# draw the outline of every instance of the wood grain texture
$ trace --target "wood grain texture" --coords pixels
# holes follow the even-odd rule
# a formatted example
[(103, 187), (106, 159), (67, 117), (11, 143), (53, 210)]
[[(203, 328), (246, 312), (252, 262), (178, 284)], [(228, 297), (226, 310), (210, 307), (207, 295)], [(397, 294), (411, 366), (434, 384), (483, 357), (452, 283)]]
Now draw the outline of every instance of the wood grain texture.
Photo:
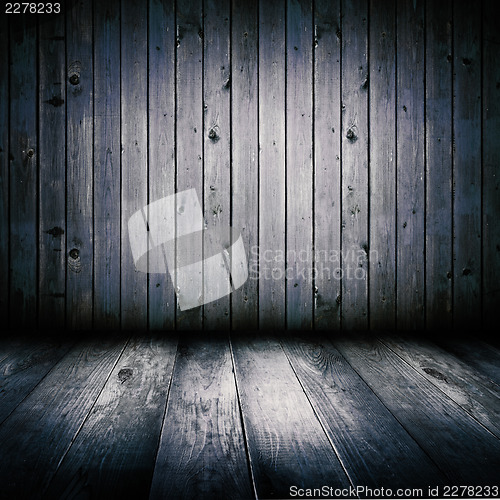
[(93, 115), (94, 111), (93, 92), (94, 77), (93, 73), (92, 34), (92, 6), (89, 2), (73, 4), (66, 14), (66, 30), (67, 36), (66, 51), (67, 147), (66, 232), (66, 248), (67, 252), (66, 265), (66, 297), (67, 325), (73, 329), (87, 329), (93, 326), (93, 275), (94, 255), (93, 232), (93, 189), (94, 185), (93, 164)]
[(7, 16), (2, 16), (0, 19), (0, 46), (5, 47), (0, 56), (0, 72), (3, 76), (0, 80), (0, 274), (3, 278), (0, 284), (0, 316), (4, 324), (8, 324), (9, 306), (9, 162), (9, 109), (10, 105), (9, 100), (9, 78), (6, 76), (9, 72), (9, 32)]
[(424, 58), (424, 1), (405, 0), (397, 3), (397, 147), (397, 294), (397, 328), (404, 330), (419, 329), (424, 327), (424, 257), (425, 175), (424, 82), (425, 75)]
[(454, 151), (453, 160), (453, 181), (454, 197), (453, 216), (454, 244), (453, 248), (454, 262), (454, 325), (459, 329), (475, 326), (481, 321), (481, 197), (481, 67), (481, 10), (475, 5), (461, 0), (454, 3), (454, 74), (453, 87), (454, 91), (453, 112)]
[(382, 336), (380, 340), (428, 380), (434, 384), (496, 436), (500, 438), (500, 410), (499, 406), (500, 392), (498, 387), (467, 364), (459, 361), (453, 356), (425, 340), (421, 340), (415, 336), (408, 337)]
[(58, 468), (56, 475), (45, 493), (46, 497), (55, 498), (91, 495), (100, 498), (110, 498), (127, 497), (142, 498), (150, 486), (156, 457), (157, 439), (161, 429), (178, 341), (170, 336), (147, 336), (132, 339), (127, 345), (86, 420)]
[(67, 451), (86, 417), (90, 411), (125, 345), (124, 341), (96, 341), (91, 340), (74, 347), (38, 386), (16, 409), (0, 427), (0, 447), (2, 456), (10, 456), (8, 461), (3, 460), (0, 465), (0, 478), (2, 482), (2, 494), (8, 497), (27, 498), (39, 498), (55, 472), (59, 462)]
[(346, 338), (333, 341), (334, 345), (373, 390), (384, 404), (406, 429), (419, 445), (446, 475), (449, 483), (478, 485), (488, 483), (497, 471), (500, 464), (500, 442), (496, 439), (491, 441), (491, 434), (481, 425), (419, 373), (412, 368), (384, 345), (366, 336), (364, 342), (360, 339), (352, 340)]
[(366, 0), (342, 2), (342, 119), (342, 244), (342, 329), (364, 329), (368, 327), (368, 265), (367, 261), (368, 253), (368, 102), (369, 71), (367, 57), (368, 29), (368, 5)]
[(32, 338), (20, 337), (15, 340), (9, 339), (2, 340), (0, 347), (1, 352), (0, 365), (0, 423), (4, 421), (40, 382), (69, 349), (71, 345), (70, 341), (61, 342), (55, 339), (44, 339), (36, 340)]
[(10, 33), (10, 61), (22, 61), (22, 64), (11, 65), (9, 84), (10, 93), (9, 124), (9, 250), (9, 289), (10, 323), (13, 327), (34, 327), (37, 322), (37, 235), (38, 228), (37, 209), (38, 158), (36, 122), (37, 93), (34, 79), (37, 73), (36, 58), (36, 20), (23, 16), (18, 16), (9, 21)]
[(312, 406), (335, 449), (354, 486), (366, 486), (372, 488), (398, 488), (423, 487), (430, 484), (443, 484), (444, 477), (434, 464), (366, 384), (332, 345), (324, 338), (309, 339), (302, 337), (281, 340), (284, 350)]
[[(203, 129), (204, 118), (203, 108), (203, 2), (199, 0), (189, 2), (178, 2), (176, 13), (176, 44), (177, 48), (176, 85), (177, 98), (176, 103), (177, 108), (176, 131), (176, 157), (177, 167), (176, 192), (194, 188), (201, 204), (203, 204)], [(181, 330), (194, 330), (201, 329), (203, 325), (202, 308), (197, 307), (186, 311), (177, 311), (176, 322), (176, 327)]]
[(111, 0), (103, 0), (94, 3), (94, 45), (93, 49), (94, 65), (94, 286), (94, 326), (98, 329), (117, 329), (120, 325), (120, 279), (121, 273), (120, 250), (120, 234), (121, 198), (120, 193), (121, 177), (120, 166), (121, 162), (120, 125), (120, 13), (119, 4)]
[(285, 70), (285, 7), (284, 0), (273, 2), (260, 0), (259, 7), (259, 180), (259, 328), (283, 328), (285, 324), (285, 293), (286, 247), (285, 224), (286, 203), (285, 192), (286, 173), (285, 166), (285, 93), (286, 89)]
[(342, 467), (333, 449), (313, 411), (279, 343), (273, 340), (245, 339), (232, 339), (236, 378), (245, 432), (257, 497), (262, 498), (285, 498), (290, 496), (290, 486), (295, 485), (301, 488), (310, 488), (325, 484), (340, 488), (348, 486), (349, 482)]
[(314, 279), (312, 271), (313, 249), (312, 217), (313, 195), (312, 112), (313, 44), (312, 0), (288, 0), (286, 7), (286, 256), (286, 326), (291, 329), (311, 329), (313, 324), (312, 307)]
[[(175, 68), (176, 35), (175, 16), (175, 2), (171, 0), (167, 2), (156, 0), (149, 1), (148, 47), (149, 67), (148, 72), (149, 92), (148, 113), (149, 195), (149, 201), (153, 202), (174, 193), (176, 168), (175, 159), (175, 73), (171, 68)], [(150, 274), (149, 281), (148, 310), (149, 314), (149, 328), (153, 330), (175, 329), (176, 299), (169, 268), (165, 274)]]
[(249, 267), (249, 278), (244, 285), (231, 295), (231, 317), (233, 329), (258, 329), (259, 299), (258, 291), (259, 197), (259, 164), (258, 53), (259, 36), (258, 25), (258, 3), (232, 0), (231, 15), (231, 143), (232, 147), (231, 180), (231, 224), (236, 231), (240, 231), (245, 245)]
[[(230, 36), (230, 0), (204, 0), (204, 17), (203, 40), (204, 47), (203, 82), (204, 122), (203, 130), (204, 148), (204, 189), (200, 196), (204, 196), (204, 213), (207, 229), (227, 228), (231, 222), (231, 165), (230, 158), (231, 152), (230, 91), (231, 87)], [(209, 329), (230, 329), (230, 299), (227, 295), (217, 300), (204, 305), (204, 328)], [(210, 280), (210, 273), (204, 272), (204, 292), (214, 290), (219, 294), (223, 293), (222, 286)], [(212, 257), (209, 253), (205, 252), (204, 258)]]
[(396, 126), (396, 2), (392, 1), (379, 2), (372, 0), (369, 7), (369, 113), (369, 251), (369, 313), (370, 329), (395, 329), (396, 313)]
[(39, 308), (39, 324), (44, 327), (60, 328), (65, 326), (66, 262), (66, 238), (65, 234), (66, 222), (65, 206), (66, 202), (66, 116), (65, 102), (66, 98), (65, 47), (65, 25), (63, 16), (55, 16), (39, 24), (39, 160), (40, 164), (39, 175), (39, 288), (38, 292)]
[(500, 145), (497, 139), (497, 132), (500, 128), (500, 102), (499, 98), (500, 66), (500, 57), (498, 49), (500, 38), (494, 24), (495, 15), (497, 4), (493, 1), (488, 0), (482, 3), (483, 12), (482, 37), (483, 42), (482, 67), (482, 170), (482, 228), (483, 232), (482, 249), (483, 266), (482, 273), (483, 327), (489, 330), (495, 330), (497, 323), (498, 305), (500, 301), (500, 261), (499, 257), (500, 249), (500, 225), (498, 215), (500, 211), (500, 173), (499, 169), (500, 159)]
[(453, 309), (452, 212), (452, 99), (450, 95), (452, 84), (452, 2), (426, 2), (426, 109), (426, 241), (426, 326), (430, 329), (451, 328)]
[(341, 247), (341, 211), (340, 194), (341, 172), (340, 166), (341, 136), (340, 120), (341, 106), (340, 90), (341, 82), (340, 59), (341, 55), (340, 14), (340, 0), (319, 0), (314, 3), (314, 135), (314, 266), (317, 270), (314, 285), (314, 326), (318, 329), (340, 329), (341, 282), (338, 271), (341, 265), (340, 253)]
[(122, 181), (121, 198), (122, 204), (121, 219), (121, 326), (125, 329), (145, 329), (147, 325), (147, 290), (148, 274), (136, 270), (131, 252), (128, 230), (128, 219), (137, 211), (148, 205), (147, 100), (148, 85), (147, 80), (147, 3), (138, 4), (129, 0), (121, 2), (121, 31), (130, 35), (121, 38), (121, 163)]
[(245, 452), (244, 443), (228, 338), (214, 337), (208, 341), (194, 339), (180, 342), (172, 381), (151, 490), (150, 498), (215, 498), (228, 499), (251, 498), (253, 494)]

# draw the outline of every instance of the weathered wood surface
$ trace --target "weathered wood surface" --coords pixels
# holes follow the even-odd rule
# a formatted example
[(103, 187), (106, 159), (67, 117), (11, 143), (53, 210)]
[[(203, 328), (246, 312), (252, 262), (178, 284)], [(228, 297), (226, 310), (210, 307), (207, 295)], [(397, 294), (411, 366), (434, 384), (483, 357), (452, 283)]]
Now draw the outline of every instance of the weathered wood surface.
[(302, 388), (298, 382), (279, 343), (274, 340), (243, 340), (239, 339), (232, 340), (236, 379), (250, 462), (257, 496), (261, 498), (289, 498), (289, 489), (292, 484), (302, 488), (326, 484), (339, 488), (348, 487), (350, 483), (336, 454), (315, 415)]
[(497, 472), (500, 465), (500, 441), (468, 414), (456, 403), (384, 345), (372, 338), (351, 340), (344, 337), (333, 341), (334, 345), (377, 395), (384, 404), (405, 428), (420, 446), (445, 474), (449, 483), (478, 485), (487, 483)]
[(110, 375), (96, 402), (67, 453), (58, 467), (57, 472), (45, 494), (49, 498), (66, 498), (89, 494), (96, 498), (142, 497), (150, 485), (157, 452), (157, 437), (161, 430), (174, 362), (177, 344), (176, 338), (153, 336), (130, 340)]
[[(57, 469), (58, 464), (70, 447), (84, 420), (91, 410), (105, 383), (125, 346), (125, 341), (101, 341), (89, 340), (74, 347), (42, 381), (3, 423), (0, 427), (0, 451), (2, 456), (10, 459), (0, 461), (0, 479), (2, 483), (2, 495), (8, 497), (39, 498)], [(14, 494), (22, 491), (22, 495)]]
[[(77, 1), (62, 2), (60, 15), (1, 15), (0, 157), (0, 315), (14, 327), (44, 325), (104, 329), (298, 328), (305, 329), (433, 329), (494, 327), (500, 279), (498, 169), (498, 65), (495, 2), (395, 0), (282, 0), (272, 1), (209, 0)], [(232, 226), (243, 235), (251, 278), (231, 296), (180, 312), (171, 275), (135, 270), (128, 233), (128, 217), (151, 202), (186, 189), (194, 189), (202, 206), (207, 229)]]
[(228, 337), (199, 340), (181, 341), (179, 345), (173, 378), (158, 451), (150, 498), (216, 498), (227, 499), (252, 498), (253, 492), (247, 462)]
[(430, 484), (443, 484), (444, 478), (441, 472), (377, 397), (376, 395), (325, 337), (309, 341), (305, 336), (300, 338), (283, 339), (282, 344), (293, 368), (312, 406), (335, 449), (354, 486), (360, 486), (394, 488), (420, 487)]

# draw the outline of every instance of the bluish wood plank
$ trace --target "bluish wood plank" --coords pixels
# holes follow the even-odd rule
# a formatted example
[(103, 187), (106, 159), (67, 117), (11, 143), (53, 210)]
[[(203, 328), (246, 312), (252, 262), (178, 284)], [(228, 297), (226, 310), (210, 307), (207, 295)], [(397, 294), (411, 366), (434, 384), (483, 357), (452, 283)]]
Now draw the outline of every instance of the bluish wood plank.
[[(203, 77), (204, 123), (203, 133), (204, 143), (204, 213), (207, 229), (225, 228), (231, 224), (231, 184), (230, 161), (231, 145), (230, 102), (231, 74), (230, 51), (230, 0), (204, 0), (204, 31), (203, 35), (204, 51)], [(227, 295), (204, 305), (204, 327), (208, 329), (228, 329), (230, 324), (229, 307), (231, 298)], [(223, 293), (218, 283), (211, 282), (208, 273), (204, 273), (204, 290), (214, 290)], [(213, 256), (205, 253), (205, 259)]]
[(58, 15), (50, 17), (39, 24), (39, 158), (40, 164), (39, 177), (39, 324), (44, 327), (60, 328), (65, 326), (66, 264), (66, 216), (65, 212), (66, 196), (66, 113), (65, 105), (66, 95), (65, 50), (65, 29), (64, 16)]
[(342, 292), (342, 302), (341, 309), (343, 329), (365, 329), (368, 324), (368, 302), (367, 298), (368, 282), (368, 120), (367, 122), (369, 74), (367, 55), (368, 31), (368, 8), (366, 0), (358, 0), (354, 2), (346, 1), (342, 3), (342, 123)]
[(499, 219), (500, 209), (500, 143), (497, 138), (500, 131), (500, 54), (499, 50), (500, 38), (495, 24), (497, 4), (494, 0), (486, 0), (483, 4), (483, 35), (482, 80), (483, 84), (482, 93), (483, 118), (482, 129), (483, 164), (482, 182), (483, 236), (482, 244), (483, 254), (483, 285), (482, 289), (483, 303), (483, 326), (489, 330), (495, 330), (498, 322), (498, 305), (500, 301), (500, 223)]
[[(132, 256), (128, 230), (128, 220), (135, 212), (144, 208), (148, 203), (147, 105), (147, 91), (148, 87), (147, 74), (147, 4), (126, 0), (121, 3), (121, 145), (122, 190), (121, 195), (122, 206), (121, 223), (121, 326), (125, 329), (145, 329), (147, 325), (147, 274), (135, 268)], [(137, 236), (147, 238), (146, 234)]]
[[(195, 189), (199, 202), (203, 204), (203, 73), (203, 9), (202, 0), (182, 1), (177, 2), (176, 21), (177, 66), (176, 71), (177, 100), (176, 133), (177, 170), (176, 189), (177, 193), (188, 189)], [(185, 311), (177, 310), (176, 327), (181, 330), (201, 329), (203, 324), (202, 307), (196, 307)], [(177, 231), (181, 229), (177, 221)]]
[(369, 300), (370, 329), (394, 329), (396, 317), (396, 174), (396, 53), (395, 49), (396, 27), (396, 4), (394, 0), (380, 2), (370, 0), (369, 47), (369, 132), (370, 154), (369, 175)]
[(120, 219), (121, 212), (120, 185), (121, 180), (120, 167), (121, 148), (120, 139), (120, 20), (119, 3), (113, 0), (101, 0), (94, 4), (94, 198), (94, 327), (100, 329), (117, 329), (120, 325)]
[(37, 111), (37, 93), (35, 80), (37, 72), (36, 47), (37, 39), (35, 18), (24, 16), (13, 16), (10, 20), (10, 65), (9, 156), (9, 222), (10, 226), (9, 241), (9, 282), (10, 324), (14, 327), (34, 327), (37, 321), (37, 233), (38, 229), (37, 208), (38, 160), (36, 121)]
[(150, 499), (176, 498), (181, 499), (203, 498), (232, 499), (243, 499), (254, 498), (245, 449), (243, 433), (228, 338), (206, 337), (202, 339), (190, 339), (179, 344), (177, 356), (151, 489)]
[(285, 6), (283, 0), (272, 2), (260, 0), (259, 5), (259, 170), (259, 324), (261, 328), (283, 328), (285, 324), (285, 269), (286, 265), (285, 238), (285, 104)]
[(258, 212), (259, 167), (258, 136), (259, 125), (258, 108), (258, 3), (232, 0), (231, 29), (231, 126), (232, 161), (231, 166), (232, 184), (231, 188), (232, 224), (236, 231), (240, 231), (244, 242), (249, 268), (249, 280), (231, 295), (232, 329), (256, 329), (258, 325), (259, 298), (258, 293), (258, 245), (259, 241)]
[(452, 8), (450, 0), (439, 3), (429, 0), (426, 5), (426, 168), (426, 326), (431, 329), (450, 328), (452, 321), (452, 271), (453, 267), (452, 256), (453, 243), (452, 238), (452, 102)]
[(397, 262), (397, 328), (402, 330), (424, 328), (424, 251), (425, 177), (424, 88), (425, 69), (424, 64), (424, 0), (405, 0), (397, 3), (397, 167), (397, 236), (396, 240)]
[(340, 252), (341, 248), (341, 196), (340, 192), (341, 176), (340, 162), (341, 140), (340, 116), (341, 112), (341, 97), (340, 92), (341, 80), (340, 61), (341, 55), (340, 0), (315, 0), (314, 5), (314, 115), (313, 119), (314, 131), (314, 266), (316, 270), (314, 296), (314, 326), (318, 329), (340, 329), (341, 284), (339, 270), (341, 266)]
[(66, 202), (67, 218), (66, 252), (67, 252), (66, 297), (67, 327), (74, 329), (84, 329), (91, 328), (93, 323), (93, 195), (94, 178), (93, 171), (93, 90), (92, 17), (92, 5), (87, 2), (73, 4), (66, 14), (66, 29), (67, 35), (66, 62), (67, 134), (66, 140), (67, 162), (67, 198)]
[[(149, 56), (149, 101), (148, 105), (149, 139), (149, 201), (153, 202), (175, 192), (175, 2), (171, 0), (167, 2), (151, 0), (149, 4), (148, 48)], [(165, 274), (151, 274), (149, 280), (148, 308), (149, 312), (149, 328), (154, 330), (173, 329), (175, 324), (176, 299), (169, 268)]]
[(313, 273), (313, 172), (312, 137), (313, 43), (312, 2), (308, 0), (287, 0), (286, 12), (286, 166), (286, 247), (287, 251), (286, 266), (286, 320), (287, 328), (298, 329), (310, 329), (312, 325)]

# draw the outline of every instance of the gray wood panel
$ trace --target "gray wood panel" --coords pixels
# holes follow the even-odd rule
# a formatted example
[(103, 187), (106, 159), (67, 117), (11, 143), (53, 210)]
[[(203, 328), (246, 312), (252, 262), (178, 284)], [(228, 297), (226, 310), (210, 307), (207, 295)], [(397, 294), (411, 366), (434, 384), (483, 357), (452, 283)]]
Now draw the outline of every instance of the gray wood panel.
[(121, 186), (120, 101), (120, 12), (118, 3), (108, 0), (101, 0), (94, 4), (94, 139), (94, 318), (94, 327), (100, 329), (110, 328), (115, 329), (120, 326), (120, 278), (121, 274), (120, 255), (121, 198), (120, 193)]
[(127, 345), (87, 418), (83, 424), (70, 448), (59, 465), (56, 473), (45, 494), (47, 498), (66, 498), (89, 495), (99, 498), (110, 498), (127, 497), (142, 498), (150, 486), (157, 452), (157, 438), (161, 429), (177, 346), (177, 339), (169, 337), (146, 336), (132, 339)]
[(10, 102), (9, 115), (9, 288), (10, 322), (13, 327), (34, 327), (37, 322), (37, 234), (38, 230), (37, 211), (38, 157), (36, 122), (37, 90), (32, 81), (37, 73), (36, 43), (37, 41), (36, 22), (33, 18), (19, 16), (9, 20), (10, 34), (10, 61), (22, 61), (22, 64), (12, 65), (9, 75)]
[(451, 95), (453, 59), (452, 54), (452, 5), (450, 1), (438, 3), (428, 0), (426, 6), (426, 93), (425, 97), (426, 129), (426, 272), (425, 278), (426, 292), (426, 326), (431, 329), (448, 328), (452, 326), (453, 303), (452, 204), (452, 99)]
[(232, 340), (232, 345), (238, 391), (248, 450), (257, 498), (285, 498), (290, 496), (290, 488), (293, 484), (301, 488), (310, 488), (325, 484), (340, 488), (349, 487), (349, 481), (339, 460), (320, 424), (279, 343), (272, 339), (238, 339)]
[(481, 219), (481, 40), (481, 11), (474, 4), (460, 0), (454, 3), (454, 42), (453, 119), (454, 148), (453, 161), (453, 189), (454, 193), (453, 222), (454, 243), (453, 247), (454, 263), (454, 325), (459, 329), (470, 327), (477, 327), (481, 320), (481, 241), (482, 236)]
[[(204, 194), (203, 183), (203, 136), (204, 132), (203, 91), (203, 2), (199, 0), (189, 2), (178, 2), (176, 8), (176, 44), (177, 48), (176, 57), (176, 164), (176, 193), (189, 189), (195, 189), (200, 203), (203, 207)], [(177, 310), (176, 323), (177, 328), (181, 330), (200, 329), (203, 325), (202, 308), (198, 307), (185, 311)]]
[(397, 3), (397, 92), (396, 109), (397, 131), (397, 183), (396, 192), (397, 202), (396, 251), (397, 279), (396, 283), (397, 329), (419, 329), (424, 327), (424, 264), (425, 170), (425, 136), (424, 105), (425, 101), (424, 88), (425, 69), (424, 62), (424, 1), (405, 0)]
[(342, 183), (341, 187), (342, 217), (342, 301), (341, 305), (343, 329), (364, 329), (368, 327), (368, 264), (367, 260), (368, 246), (368, 98), (369, 77), (368, 58), (368, 5), (366, 0), (342, 2), (342, 114), (341, 118), (342, 148)]
[(259, 5), (259, 267), (258, 271), (259, 281), (259, 327), (264, 328), (285, 328), (285, 298), (286, 242), (285, 223), (286, 209), (285, 184), (286, 180), (285, 159), (286, 150), (285, 135), (285, 93), (286, 89), (285, 68), (285, 9), (284, 0), (273, 2), (260, 0)]
[(500, 38), (494, 22), (497, 5), (494, 1), (488, 0), (483, 3), (482, 45), (483, 49), (482, 60), (482, 156), (482, 228), (483, 232), (482, 249), (482, 273), (483, 327), (494, 330), (497, 325), (498, 304), (500, 304), (500, 289), (499, 285), (500, 267), (500, 224), (498, 215), (500, 214), (500, 174), (499, 170), (500, 160), (500, 144), (497, 131), (500, 130), (500, 85), (500, 54), (498, 49)]
[(312, 306), (314, 281), (312, 272), (313, 254), (313, 189), (312, 118), (313, 39), (312, 6), (311, 0), (287, 0), (286, 13), (286, 192), (286, 327), (292, 329), (310, 329), (313, 323)]
[(247, 499), (253, 497), (252, 485), (247, 464), (241, 420), (228, 338), (212, 337), (207, 340), (194, 339), (180, 342), (162, 432), (150, 495), (151, 499), (176, 498), (194, 498)]
[(66, 194), (66, 298), (67, 326), (73, 329), (87, 329), (93, 326), (93, 273), (94, 257), (93, 234), (93, 199), (94, 195), (93, 154), (93, 140), (94, 136), (93, 123), (94, 104), (93, 99), (94, 76), (93, 71), (93, 52), (92, 5), (86, 2), (72, 4), (66, 15), (66, 97), (67, 101), (66, 174), (67, 187)]
[[(150, 0), (149, 5), (148, 46), (149, 67), (148, 72), (149, 93), (148, 112), (148, 131), (149, 143), (148, 147), (149, 163), (149, 201), (153, 202), (174, 193), (176, 168), (175, 157), (175, 72), (171, 70), (175, 67), (176, 47), (175, 4), (173, 0), (168, 1)], [(154, 330), (171, 329), (175, 328), (176, 299), (172, 280), (169, 271), (165, 274), (150, 274), (149, 281), (148, 309), (149, 313), (149, 328)]]
[(66, 138), (66, 112), (65, 103), (66, 97), (65, 46), (65, 28), (64, 17), (56, 16), (39, 23), (39, 159), (42, 166), (39, 171), (39, 281), (39, 325), (45, 327), (61, 328), (65, 326), (66, 257)]
[(258, 54), (257, 50), (259, 42), (258, 3), (232, 0), (231, 21), (231, 144), (232, 148), (231, 169), (231, 224), (236, 231), (240, 231), (245, 245), (249, 268), (249, 278), (245, 284), (231, 295), (232, 329), (258, 329), (259, 313), (258, 270), (259, 218), (259, 161)]
[[(229, 226), (231, 222), (231, 187), (230, 156), (231, 152), (230, 93), (231, 86), (230, 37), (230, 0), (204, 0), (203, 55), (203, 104), (204, 114), (203, 137), (204, 157), (203, 190), (199, 195), (204, 201), (204, 215), (207, 229), (221, 229)], [(230, 329), (230, 299), (227, 295), (204, 305), (204, 325), (206, 329)], [(211, 282), (208, 271), (204, 277), (204, 288), (208, 291), (214, 290), (219, 294), (223, 293), (222, 284)], [(205, 252), (204, 258), (213, 257), (209, 253)], [(205, 250), (208, 250), (208, 237), (206, 239)]]
[(125, 0), (121, 5), (121, 33), (129, 36), (121, 36), (121, 184), (121, 326), (125, 329), (145, 329), (147, 325), (147, 291), (148, 275), (136, 269), (132, 256), (128, 230), (128, 220), (135, 212), (144, 208), (148, 203), (148, 164), (147, 111), (148, 75), (147, 64), (148, 60), (147, 33), (147, 4)]
[(377, 330), (382, 329), (395, 329), (396, 322), (396, 143), (396, 1), (379, 2), (371, 0), (369, 16), (369, 110), (369, 241), (368, 249), (369, 253), (369, 312), (370, 328)]
[(314, 266), (317, 270), (314, 285), (314, 326), (318, 329), (340, 328), (341, 282), (339, 272), (341, 264), (340, 252), (341, 248), (341, 209), (340, 194), (341, 172), (340, 160), (341, 140), (340, 115), (341, 111), (340, 93), (341, 79), (340, 63), (341, 51), (340, 16), (340, 0), (316, 0), (314, 4), (314, 124), (314, 208)]

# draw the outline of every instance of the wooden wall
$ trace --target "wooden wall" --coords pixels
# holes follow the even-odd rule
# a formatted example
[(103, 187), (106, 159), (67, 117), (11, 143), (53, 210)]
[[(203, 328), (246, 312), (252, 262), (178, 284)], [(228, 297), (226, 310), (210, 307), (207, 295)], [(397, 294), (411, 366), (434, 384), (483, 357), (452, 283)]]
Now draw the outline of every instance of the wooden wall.
[[(495, 0), (370, 0), (143, 0), (62, 2), (62, 15), (3, 15), (0, 20), (0, 318), (13, 328), (180, 329), (330, 328), (335, 329), (474, 329), (492, 326), (500, 295), (500, 169), (500, 57)], [(221, 300), (181, 313), (169, 275), (147, 274), (135, 271), (127, 231), (128, 217), (152, 201), (194, 187), (202, 203), (207, 227), (236, 226), (243, 235), (251, 270), (245, 286)]]

